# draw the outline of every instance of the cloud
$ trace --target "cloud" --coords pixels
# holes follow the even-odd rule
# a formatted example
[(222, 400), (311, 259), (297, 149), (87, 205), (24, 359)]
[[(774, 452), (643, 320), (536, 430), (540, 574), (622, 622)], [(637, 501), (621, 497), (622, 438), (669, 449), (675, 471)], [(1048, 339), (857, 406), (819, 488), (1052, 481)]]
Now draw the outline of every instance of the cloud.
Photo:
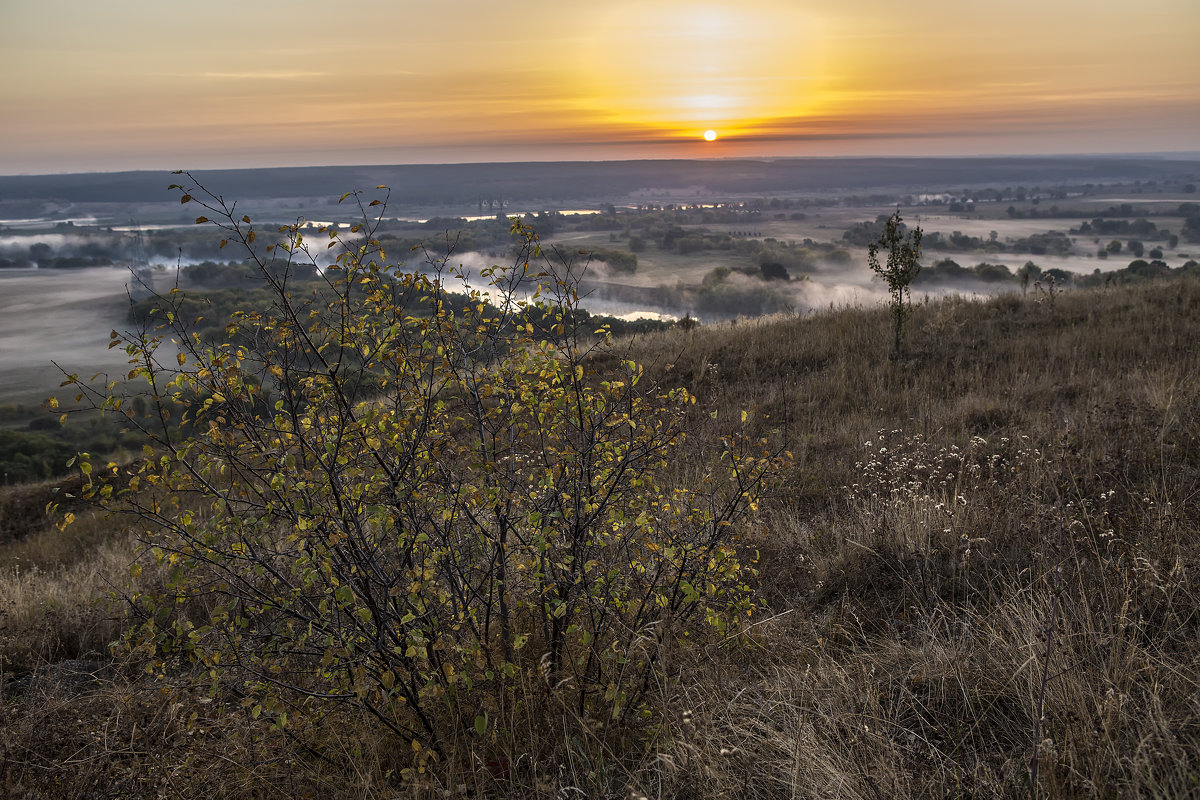
[(324, 77), (329, 73), (319, 72), (297, 71), (247, 71), (243, 72), (204, 72), (201, 77), (213, 79), (236, 80), (294, 80)]

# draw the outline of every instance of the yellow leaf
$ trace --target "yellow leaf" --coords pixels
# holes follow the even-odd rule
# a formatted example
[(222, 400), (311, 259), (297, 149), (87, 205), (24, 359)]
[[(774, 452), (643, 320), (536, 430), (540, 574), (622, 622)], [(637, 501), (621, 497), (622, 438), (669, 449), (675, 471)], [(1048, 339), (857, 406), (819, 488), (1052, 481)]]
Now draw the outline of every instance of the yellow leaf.
[(195, 224), (201, 224), (205, 223), (209, 221), (206, 216), (198, 216), (195, 220)]
[(177, 354), (177, 360), (179, 365), (181, 366), (185, 365), (187, 359), (185, 353), (181, 352)]

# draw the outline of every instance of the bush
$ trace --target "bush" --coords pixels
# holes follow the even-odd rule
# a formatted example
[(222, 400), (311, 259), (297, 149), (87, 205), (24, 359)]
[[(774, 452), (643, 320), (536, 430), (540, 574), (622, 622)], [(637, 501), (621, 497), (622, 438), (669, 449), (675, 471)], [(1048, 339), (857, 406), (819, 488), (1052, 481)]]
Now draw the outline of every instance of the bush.
[[(638, 718), (662, 648), (686, 631), (723, 630), (750, 609), (745, 569), (732, 543), (780, 460), (765, 452), (766, 442), (731, 434), (694, 489), (667, 485), (667, 470), (684, 458), (685, 414), (695, 399), (685, 390), (650, 386), (638, 364), (609, 357), (610, 337), (580, 326), (572, 271), (542, 258), (536, 235), (514, 220), (521, 256), (511, 267), (485, 270), (490, 298), (474, 286), (468, 306), (447, 302), (444, 285), (468, 280), (442, 259), (410, 272), (387, 264), (373, 232), (379, 221), (360, 200), (362, 239), (345, 248), (321, 291), (294, 297), (273, 277), (283, 265), (308, 258), (299, 225), (280, 229), (288, 238), (268, 255), (255, 253), (253, 225), (201, 186), (177, 187), (211, 216), (226, 239), (243, 244), (277, 300), (274, 311), (235, 314), (228, 324), (237, 344), (206, 345), (167, 310), (182, 352), (160, 363), (151, 330), (124, 339), (137, 375), (151, 382), (151, 407), (182, 406), (196, 436), (180, 441), (163, 425), (132, 476), (123, 506), (147, 533), (148, 554), (170, 568), (165, 590), (137, 601), (146, 621), (129, 643), (157, 663), (182, 654), (209, 672), (215, 689), (232, 682), (251, 714), (284, 725), (291, 710), (318, 701), (351, 704), (411, 744), (418, 759), (466, 740), (484, 741), (506, 726), (528, 726), (532, 688), (584, 718), (622, 725)], [(95, 469), (84, 459), (90, 498), (107, 498), (119, 468)], [(124, 410), (126, 399), (88, 387), (83, 391), (107, 409)], [(530, 317), (552, 320), (544, 337), (535, 337)], [(596, 375), (599, 358), (617, 366)]]

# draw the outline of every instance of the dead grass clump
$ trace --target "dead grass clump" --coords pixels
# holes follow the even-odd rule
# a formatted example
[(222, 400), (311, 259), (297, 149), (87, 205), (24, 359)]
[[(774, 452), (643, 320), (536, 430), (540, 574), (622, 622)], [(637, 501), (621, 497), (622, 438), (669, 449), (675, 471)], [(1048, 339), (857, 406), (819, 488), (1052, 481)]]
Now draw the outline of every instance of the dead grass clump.
[[(184, 686), (118, 675), (92, 684), (86, 692), (64, 692), (61, 685), (44, 681), (32, 694), (0, 704), (0, 723), (7, 734), (0, 742), (0, 782), (10, 797), (92, 798), (97, 797), (196, 797), (227, 798), (278, 797), (349, 797), (348, 786), (354, 786), (353, 797), (383, 797), (384, 775), (369, 774), (366, 761), (356, 771), (351, 760), (315, 756), (284, 734), (267, 730), (241, 713)], [(339, 720), (334, 718), (329, 739), (336, 739)]]
[[(43, 566), (43, 561), (29, 557), (28, 539), (18, 550), (30, 560), (11, 559), (0, 571), (0, 675), (18, 676), (39, 666), (69, 659), (109, 659), (109, 647), (121, 629), (120, 613), (109, 609), (107, 601), (114, 590), (128, 586), (130, 565), (134, 557), (134, 547), (129, 539), (121, 539), (95, 546), (86, 560), (77, 551), (70, 564)], [(53, 528), (36, 536), (52, 537), (58, 530)]]

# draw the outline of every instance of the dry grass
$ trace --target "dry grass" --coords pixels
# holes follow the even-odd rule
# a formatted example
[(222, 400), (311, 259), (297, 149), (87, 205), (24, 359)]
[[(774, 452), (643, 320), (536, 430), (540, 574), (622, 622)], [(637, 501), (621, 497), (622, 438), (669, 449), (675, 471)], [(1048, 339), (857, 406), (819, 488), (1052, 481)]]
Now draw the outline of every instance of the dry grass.
[(42, 668), (43, 676), (4, 702), (0, 783), (10, 796), (430, 797), (453, 796), (713, 798), (1180, 797), (1200, 794), (1200, 500), (1200, 283), (1181, 281), (1107, 293), (1065, 293), (1051, 302), (1007, 296), (984, 302), (952, 299), (915, 308), (904, 358), (890, 359), (886, 310), (846, 308), (814, 316), (665, 332), (627, 344), (661, 381), (691, 386), (701, 398), (690, 439), (701, 446), (754, 406), (752, 421), (796, 453), (796, 464), (746, 545), (759, 551), (760, 614), (743, 637), (668, 652), (651, 717), (641, 728), (618, 730), (570, 715), (541, 687), (525, 687), (494, 736), (414, 775), (411, 752), (340, 711), (297, 710), (293, 738), (251, 722), (233, 697), (211, 701), (188, 687), (183, 667), (168, 680), (142, 675), (132, 661), (85, 680), (46, 667), (65, 658), (100, 659), (115, 624), (88, 602), (125, 572), (130, 548), (102, 519), (86, 522), (74, 540), (46, 528), (0, 548), (4, 651), (10, 675)]
[(16, 536), (16, 525), (0, 524), (11, 536), (0, 544), (0, 676), (20, 675), (41, 666), (69, 659), (108, 658), (109, 646), (121, 628), (120, 614), (109, 610), (107, 600), (114, 591), (124, 591), (129, 582), (129, 567), (135, 557), (132, 540), (101, 514), (80, 509), (78, 521), (61, 531), (46, 515), (45, 503), (64, 499), (43, 484), (3, 488), (0, 500), (6, 523), (25, 524), (27, 535)]

